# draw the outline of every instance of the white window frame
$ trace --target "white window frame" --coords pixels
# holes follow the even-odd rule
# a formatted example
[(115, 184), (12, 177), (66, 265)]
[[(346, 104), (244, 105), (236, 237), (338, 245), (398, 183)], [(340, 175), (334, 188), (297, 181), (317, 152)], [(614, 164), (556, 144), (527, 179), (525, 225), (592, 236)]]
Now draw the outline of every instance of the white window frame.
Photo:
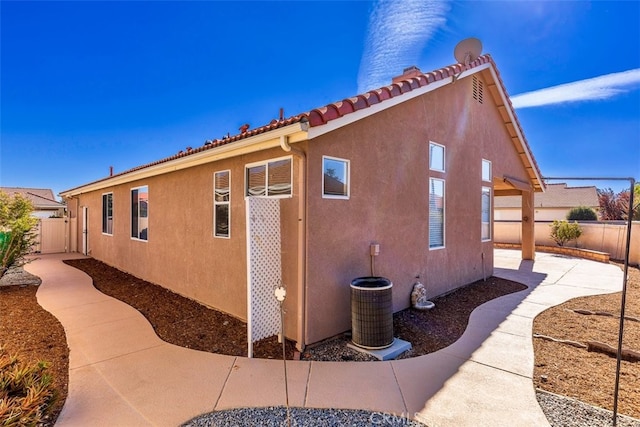
[[(246, 164), (244, 171), (244, 191), (245, 199), (249, 197), (257, 197), (280, 198), (293, 198), (293, 192), (293, 156), (284, 156), (282, 157), (274, 158), (263, 161)], [(291, 194), (284, 194), (268, 195), (268, 189), (269, 185), (268, 181), (269, 171), (269, 164), (284, 160), (290, 160), (290, 172)], [(248, 170), (253, 167), (265, 165), (265, 195), (253, 196), (248, 194)]]
[[(130, 239), (133, 240), (143, 242), (148, 242), (149, 237), (148, 235), (149, 223), (148, 225), (149, 215), (149, 207), (148, 205), (150, 197), (149, 194), (149, 185), (141, 185), (143, 186), (134, 187), (130, 188), (129, 196), (130, 202), (130, 233), (129, 231)], [(132, 193), (135, 190), (139, 190), (143, 188), (147, 189), (147, 239), (140, 239), (142, 238), (132, 236), (133, 226), (133, 207), (131, 199)], [(137, 218), (138, 222), (138, 227), (139, 228), (140, 215), (139, 200), (138, 202), (138, 214)], [(140, 235), (140, 231), (138, 228), (138, 236)]]
[[(336, 157), (328, 156), (323, 156), (322, 159), (322, 198), (329, 199), (337, 199), (348, 200), (350, 197), (350, 160)], [(325, 178), (324, 180), (325, 172), (325, 161), (328, 160), (345, 163), (345, 180), (346, 194), (344, 195), (326, 194), (324, 186)]]
[[(429, 144), (429, 169), (433, 171), (440, 172), (445, 172), (446, 168), (446, 146), (430, 141)], [(441, 169), (433, 165), (433, 161), (432, 150), (435, 148), (442, 148), (442, 167)]]
[[(486, 186), (482, 186), (481, 199), (481, 242), (488, 242), (492, 240), (492, 223), (491, 219), (492, 207), (492, 191), (491, 187)], [(483, 203), (485, 195), (485, 192), (488, 192), (488, 197), (489, 195), (488, 202), (489, 206), (488, 207), (488, 220), (489, 221), (485, 222), (483, 216), (484, 213), (483, 208)], [(487, 224), (488, 228), (488, 237), (483, 236), (484, 225)]]
[[(440, 178), (430, 177), (429, 180), (429, 188), (428, 192), (429, 202), (429, 211), (428, 232), (429, 250), (435, 250), (444, 249), (446, 246), (446, 184), (445, 180)], [(431, 209), (432, 181), (437, 181), (442, 182), (442, 245), (438, 246), (431, 246)]]
[[(108, 236), (113, 236), (113, 225), (114, 227), (113, 220), (114, 222), (113, 215), (113, 192), (108, 192), (106, 193), (102, 193), (102, 234)], [(110, 196), (111, 206), (111, 232), (105, 231), (105, 227), (108, 230), (108, 227), (104, 226), (107, 225), (109, 220), (108, 211), (105, 214), (105, 196)], [(104, 222), (107, 221), (107, 223)]]
[[(482, 177), (482, 181), (487, 182), (492, 182), (492, 162), (488, 160), (484, 159), (482, 159), (481, 173)], [(488, 175), (485, 175), (485, 165), (487, 166), (488, 170)]]
[[(230, 206), (231, 198), (231, 170), (228, 169), (215, 172), (214, 171), (213, 184), (213, 234), (215, 238), (219, 238), (230, 239), (231, 237), (231, 204)], [(216, 176), (223, 173), (228, 173), (228, 178), (229, 192), (227, 201), (216, 201)], [(226, 235), (221, 234), (217, 234), (216, 230), (217, 218), (217, 206), (222, 206), (227, 204), (227, 213), (228, 231)]]

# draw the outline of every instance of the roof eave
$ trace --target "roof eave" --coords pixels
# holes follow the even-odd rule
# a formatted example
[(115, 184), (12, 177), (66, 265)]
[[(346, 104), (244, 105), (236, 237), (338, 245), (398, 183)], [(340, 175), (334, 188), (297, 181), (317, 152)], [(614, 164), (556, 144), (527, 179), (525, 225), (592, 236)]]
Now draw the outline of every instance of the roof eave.
[(277, 147), (281, 145), (281, 137), (288, 137), (288, 143), (297, 143), (307, 139), (308, 123), (299, 122), (246, 138), (232, 143), (223, 145), (168, 161), (162, 161), (135, 169), (110, 177), (105, 178), (88, 184), (61, 192), (60, 196), (64, 198), (70, 198), (84, 193), (91, 192), (147, 178), (229, 158)]
[[(533, 185), (533, 192), (545, 192), (545, 185), (541, 173), (531, 151), (527, 141), (523, 134), (520, 123), (517, 117), (514, 109), (508, 96), (502, 80), (498, 74), (496, 67), (492, 64), (488, 69), (495, 84), (496, 91), (502, 100), (502, 105), (497, 105), (498, 109), (503, 108), (509, 119), (505, 121), (505, 125), (512, 138), (517, 138), (519, 144), (522, 148), (522, 151), (517, 153), (524, 159), (523, 164), (529, 174), (529, 178)], [(492, 94), (496, 93), (492, 91)]]

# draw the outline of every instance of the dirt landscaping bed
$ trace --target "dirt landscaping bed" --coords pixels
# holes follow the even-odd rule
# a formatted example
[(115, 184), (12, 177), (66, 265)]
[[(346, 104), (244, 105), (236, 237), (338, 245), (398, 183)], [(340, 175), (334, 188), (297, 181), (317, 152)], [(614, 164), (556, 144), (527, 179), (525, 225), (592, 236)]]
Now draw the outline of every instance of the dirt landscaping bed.
[[(160, 338), (173, 344), (199, 350), (236, 356), (247, 356), (247, 324), (224, 313), (214, 310), (159, 286), (142, 280), (93, 259), (78, 259), (65, 261), (69, 265), (76, 267), (91, 276), (95, 287), (102, 292), (127, 303), (142, 313), (149, 321)], [(526, 289), (524, 285), (493, 277), (484, 282), (480, 281), (458, 290), (437, 300), (436, 308), (426, 312), (409, 309), (394, 314), (394, 327), (395, 335), (412, 343), (411, 357), (427, 354), (445, 347), (456, 341), (465, 330), (471, 311), (481, 304), (500, 296)], [(360, 353), (339, 345), (337, 355), (335, 348), (330, 352), (323, 351), (322, 346), (314, 346), (301, 355), (301, 359), (324, 360), (364, 360)], [(282, 359), (282, 345), (278, 344), (276, 336), (254, 343), (254, 357)], [(294, 343), (287, 341), (287, 359), (293, 359), (295, 355)], [(336, 341), (332, 340), (326, 343), (329, 347), (336, 347)], [(343, 337), (339, 337), (337, 344), (348, 341)], [(422, 333), (428, 329), (430, 334)]]
[[(48, 417), (43, 423), (42, 427), (53, 426), (63, 405), (67, 395), (69, 368), (69, 352), (64, 329), (56, 318), (37, 303), (36, 296), (37, 286), (31, 285), (0, 286), (0, 343), (10, 355), (19, 355), (21, 361), (35, 363), (42, 360), (47, 361), (49, 365), (47, 371), (52, 376), (53, 386), (58, 391), (58, 401), (54, 404)], [(1, 420), (0, 425), (4, 425)]]
[[(612, 410), (616, 363), (615, 357), (566, 344), (534, 337), (535, 362), (534, 373), (534, 383), (536, 387), (558, 394), (568, 396), (593, 405)], [(621, 293), (612, 294), (577, 298), (547, 310), (535, 318), (533, 333), (583, 344), (593, 340), (617, 348), (618, 339)], [(623, 361), (621, 365), (618, 412), (636, 418), (640, 418), (640, 362)], [(627, 289), (625, 316), (629, 318), (640, 318), (640, 272), (638, 268), (630, 267)], [(623, 346), (640, 352), (640, 322), (632, 320), (625, 320)], [(579, 314), (587, 312), (603, 314)]]

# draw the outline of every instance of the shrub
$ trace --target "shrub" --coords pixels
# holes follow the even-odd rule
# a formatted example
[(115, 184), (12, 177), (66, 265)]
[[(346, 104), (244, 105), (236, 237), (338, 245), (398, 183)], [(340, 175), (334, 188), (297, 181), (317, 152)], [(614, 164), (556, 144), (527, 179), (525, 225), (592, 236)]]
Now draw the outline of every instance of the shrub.
[(52, 377), (46, 373), (47, 364), (41, 361), (34, 364), (28, 364), (20, 361), (16, 355), (9, 356), (0, 345), (0, 426), (34, 426), (41, 422), (59, 396), (52, 385)]
[(34, 229), (39, 219), (32, 216), (33, 207), (30, 201), (21, 195), (17, 194), (11, 196), (4, 192), (0, 191), (0, 277), (11, 265), (21, 265), (25, 263), (24, 256), (28, 254), (36, 241), (36, 235)]
[(569, 221), (593, 221), (597, 220), (597, 215), (594, 209), (584, 206), (580, 206), (571, 209), (568, 214), (566, 219)]
[(559, 246), (563, 246), (568, 241), (572, 240), (576, 240), (582, 234), (582, 230), (577, 222), (570, 223), (565, 220), (560, 221), (555, 219), (550, 226), (551, 230), (550, 236)]

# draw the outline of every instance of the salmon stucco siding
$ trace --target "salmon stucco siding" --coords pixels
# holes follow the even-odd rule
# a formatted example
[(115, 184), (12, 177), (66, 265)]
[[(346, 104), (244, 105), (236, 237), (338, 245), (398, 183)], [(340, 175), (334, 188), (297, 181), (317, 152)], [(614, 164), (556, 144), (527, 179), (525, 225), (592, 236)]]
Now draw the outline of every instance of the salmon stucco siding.
[[(88, 207), (89, 255), (121, 270), (228, 313), (243, 320), (247, 320), (246, 247), (244, 184), (245, 164), (285, 155), (281, 149), (267, 151), (202, 165), (76, 196), (78, 202), (70, 204), (71, 216), (81, 218), (78, 222), (81, 228), (82, 213), (77, 213), (78, 207)], [(300, 185), (294, 184), (294, 197), (281, 199), (282, 246), (283, 284), (296, 283), (297, 231), (297, 204), (294, 199)], [(230, 205), (230, 238), (213, 237), (213, 186), (214, 172), (230, 169), (231, 184)], [(147, 185), (149, 194), (148, 213), (148, 241), (131, 239), (131, 189)], [(113, 234), (109, 235), (102, 233), (102, 195), (106, 193), (113, 193)], [(297, 290), (295, 286), (289, 286), (289, 296), (286, 301), (288, 326), (294, 331), (296, 307), (295, 303)], [(294, 172), (299, 165), (294, 161)], [(79, 240), (78, 247), (83, 247)]]
[[(410, 294), (417, 277), (425, 285), (430, 296), (439, 295), (493, 273), (493, 241), (483, 242), (481, 238), (481, 187), (481, 165), (483, 159), (492, 161), (494, 175), (511, 175), (526, 181), (527, 175), (491, 100), (480, 103), (472, 98), (471, 79), (464, 79), (324, 135), (308, 145), (309, 169), (308, 195), (309, 249), (307, 336), (311, 343), (350, 329), (350, 280), (371, 274), (370, 243), (380, 244), (380, 255), (375, 258), (375, 274), (389, 278), (393, 283), (394, 312), (410, 306)], [(351, 160), (351, 194), (349, 200), (322, 199), (321, 194), (322, 154)], [(429, 177), (443, 178), (445, 183), (445, 248), (429, 250)], [(445, 173), (429, 171), (429, 141), (445, 146)]]
[[(350, 282), (355, 278), (375, 274), (393, 281), (393, 311), (409, 308), (413, 283), (423, 282), (431, 298), (493, 274), (493, 200), (500, 195), (516, 195), (528, 203), (534, 192), (544, 189), (540, 175), (491, 58), (487, 54), (467, 66), (459, 64), (425, 74), (413, 67), (411, 74), (397, 77), (392, 85), (250, 130), (244, 125), (238, 135), (207, 142), (204, 146), (63, 192), (72, 218), (77, 218), (77, 246), (96, 259), (246, 321), (248, 316), (247, 186), (256, 194), (273, 184), (274, 193), (280, 193), (281, 281), (287, 288), (285, 334), (301, 348), (351, 329)], [(218, 171), (229, 191), (214, 200), (215, 177)], [(523, 221), (522, 236), (532, 235), (532, 222)], [(222, 214), (221, 236), (216, 236), (216, 211)], [(371, 261), (370, 244), (378, 244), (381, 252)], [(533, 254), (523, 242), (523, 257), (531, 258)], [(227, 234), (226, 211), (230, 220)]]

